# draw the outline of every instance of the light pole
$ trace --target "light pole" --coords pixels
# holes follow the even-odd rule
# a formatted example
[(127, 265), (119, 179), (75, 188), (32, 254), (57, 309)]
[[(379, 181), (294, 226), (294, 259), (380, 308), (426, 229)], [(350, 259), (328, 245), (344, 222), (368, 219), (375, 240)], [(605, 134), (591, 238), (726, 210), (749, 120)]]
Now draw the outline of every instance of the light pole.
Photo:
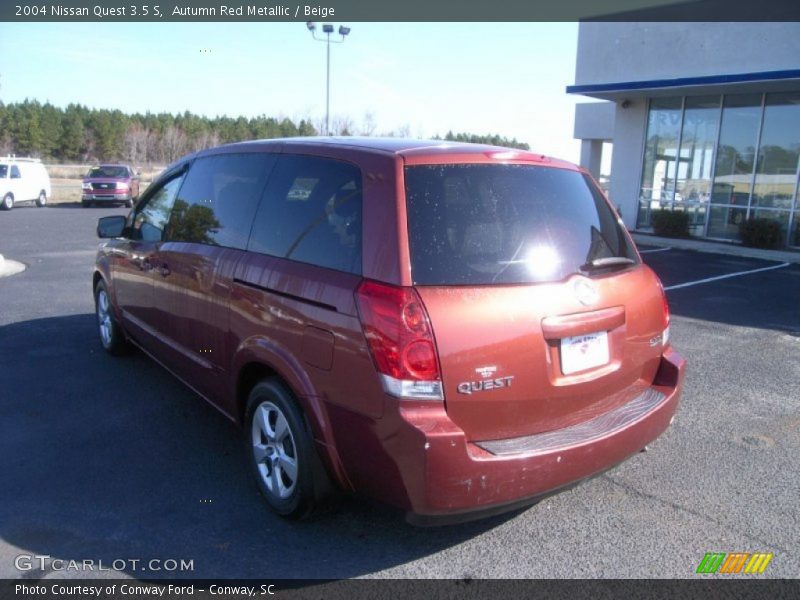
[(338, 32), (341, 37), (341, 40), (331, 40), (331, 35), (334, 31), (334, 25), (326, 23), (322, 25), (322, 31), (326, 34), (326, 38), (319, 38), (316, 34), (316, 22), (307, 22), (306, 24), (309, 31), (315, 41), (325, 42), (327, 46), (326, 87), (326, 107), (325, 130), (325, 135), (330, 135), (329, 121), (330, 117), (330, 43), (343, 43), (346, 37), (350, 32), (350, 27), (340, 26)]

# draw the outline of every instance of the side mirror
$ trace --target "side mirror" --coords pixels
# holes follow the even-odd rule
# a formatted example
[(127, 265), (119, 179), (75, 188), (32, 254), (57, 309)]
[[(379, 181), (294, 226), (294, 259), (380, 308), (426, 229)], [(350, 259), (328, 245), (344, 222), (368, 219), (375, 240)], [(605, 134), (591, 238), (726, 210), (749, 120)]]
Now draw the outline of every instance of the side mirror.
[(113, 216), (102, 217), (98, 220), (97, 231), (98, 238), (116, 238), (121, 236), (125, 227), (127, 217), (119, 215), (115, 215)]

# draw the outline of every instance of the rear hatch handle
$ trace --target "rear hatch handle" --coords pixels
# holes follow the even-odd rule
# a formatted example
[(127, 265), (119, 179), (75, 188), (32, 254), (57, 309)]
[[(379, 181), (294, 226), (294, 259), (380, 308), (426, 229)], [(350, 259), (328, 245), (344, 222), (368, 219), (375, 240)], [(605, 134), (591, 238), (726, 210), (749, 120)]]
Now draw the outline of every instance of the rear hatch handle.
[(625, 309), (623, 305), (594, 311), (547, 317), (542, 320), (542, 331), (545, 339), (554, 340), (602, 331), (610, 331), (625, 324)]

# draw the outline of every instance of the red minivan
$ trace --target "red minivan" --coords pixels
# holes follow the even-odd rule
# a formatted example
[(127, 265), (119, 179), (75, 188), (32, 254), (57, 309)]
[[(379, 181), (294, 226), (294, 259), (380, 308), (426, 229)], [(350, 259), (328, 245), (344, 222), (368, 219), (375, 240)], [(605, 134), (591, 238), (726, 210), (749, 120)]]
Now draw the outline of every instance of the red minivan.
[(237, 143), (199, 152), (172, 164), (147, 190), (130, 215), (100, 218), (97, 235), (108, 240), (98, 251), (93, 282), (101, 344), (114, 355), (135, 343), (243, 429), (251, 468), (259, 489), (277, 514), (297, 518), (308, 515), (336, 491), (360, 492), (405, 509), (413, 522), (442, 522), (472, 518), (521, 506), (616, 465), (658, 437), (672, 421), (682, 388), (685, 362), (669, 344), (669, 310), (660, 280), (641, 260), (621, 221), (589, 174), (574, 165), (531, 153), (490, 146), (400, 139), (300, 138)]

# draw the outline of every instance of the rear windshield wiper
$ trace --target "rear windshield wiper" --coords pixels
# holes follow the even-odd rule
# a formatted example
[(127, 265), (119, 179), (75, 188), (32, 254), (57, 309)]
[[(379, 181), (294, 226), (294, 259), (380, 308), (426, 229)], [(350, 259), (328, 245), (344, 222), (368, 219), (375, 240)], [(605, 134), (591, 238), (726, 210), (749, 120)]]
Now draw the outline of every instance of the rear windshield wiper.
[(592, 260), (581, 266), (581, 270), (588, 271), (602, 268), (618, 266), (625, 266), (633, 264), (636, 264), (636, 261), (627, 257), (605, 257), (603, 258), (597, 258)]

